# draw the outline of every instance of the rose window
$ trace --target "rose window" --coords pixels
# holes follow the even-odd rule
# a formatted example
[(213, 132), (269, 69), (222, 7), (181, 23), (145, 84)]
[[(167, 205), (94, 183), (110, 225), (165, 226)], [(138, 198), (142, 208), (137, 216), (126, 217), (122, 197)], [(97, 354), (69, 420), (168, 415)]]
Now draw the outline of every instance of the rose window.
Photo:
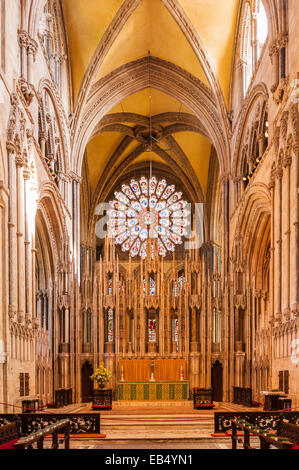
[(167, 253), (175, 250), (175, 246), (182, 243), (182, 238), (186, 233), (186, 228), (189, 223), (188, 216), (190, 213), (187, 209), (187, 202), (182, 199), (182, 193), (176, 191), (175, 185), (168, 185), (165, 179), (158, 181), (156, 177), (149, 178), (142, 177), (139, 181), (131, 180), (130, 184), (123, 184), (120, 191), (115, 191), (115, 200), (110, 201), (111, 210), (108, 210), (110, 234), (114, 239), (115, 243), (121, 245), (122, 251), (128, 251), (132, 257), (139, 255), (144, 259), (147, 254), (147, 245), (148, 239), (157, 239), (158, 254), (165, 257)]

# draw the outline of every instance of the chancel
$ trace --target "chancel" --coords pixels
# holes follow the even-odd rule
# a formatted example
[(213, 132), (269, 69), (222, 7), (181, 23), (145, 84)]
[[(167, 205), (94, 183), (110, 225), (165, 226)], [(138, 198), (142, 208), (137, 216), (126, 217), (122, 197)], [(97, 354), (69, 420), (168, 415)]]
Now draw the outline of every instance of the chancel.
[[(105, 446), (105, 436), (112, 440), (127, 439), (133, 447), (139, 439), (158, 439), (166, 445), (169, 439), (204, 439), (198, 446), (238, 446), (238, 431), (244, 432), (244, 448), (250, 448), (249, 435), (258, 441), (262, 426), (273, 429), (285, 448), (298, 444), (299, 402), (299, 111), (298, 9), (296, 0), (0, 0), (0, 395), (0, 446), (50, 446), (49, 435), (53, 438), (53, 448), (58, 448), (60, 432), (66, 448)], [(262, 435), (261, 446), (271, 446), (271, 436)]]

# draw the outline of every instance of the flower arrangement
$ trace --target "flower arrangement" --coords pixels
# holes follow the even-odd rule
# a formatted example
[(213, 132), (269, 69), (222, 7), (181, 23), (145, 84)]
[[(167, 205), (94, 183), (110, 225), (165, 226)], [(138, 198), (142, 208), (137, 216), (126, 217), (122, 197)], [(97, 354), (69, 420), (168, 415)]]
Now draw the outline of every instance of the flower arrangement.
[(106, 383), (108, 383), (112, 376), (111, 371), (110, 371), (104, 366), (104, 362), (101, 362), (98, 368), (95, 369), (93, 375), (89, 377), (98, 383), (100, 387), (104, 387)]

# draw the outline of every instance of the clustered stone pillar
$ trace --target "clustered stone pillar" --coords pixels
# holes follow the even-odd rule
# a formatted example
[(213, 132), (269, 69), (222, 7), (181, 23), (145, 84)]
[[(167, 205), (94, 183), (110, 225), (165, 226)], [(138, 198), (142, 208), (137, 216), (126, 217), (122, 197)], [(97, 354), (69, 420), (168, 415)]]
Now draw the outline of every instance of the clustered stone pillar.
[(277, 221), (276, 228), (277, 257), (276, 256), (277, 264), (276, 274), (277, 278), (277, 295), (276, 314), (276, 318), (279, 319), (281, 318), (281, 313), (282, 307), (281, 309), (282, 275), (282, 211), (282, 181), (283, 171), (281, 166), (279, 165), (276, 170), (277, 186), (277, 206), (276, 217)]
[[(299, 313), (299, 189), (298, 191), (299, 185), (299, 143), (297, 139), (293, 147), (293, 151), (295, 156), (294, 161), (294, 178), (295, 186), (297, 190), (297, 194), (295, 196), (294, 212), (295, 216), (293, 220), (293, 224), (295, 229), (294, 240), (294, 250), (292, 250), (294, 254), (295, 262), (294, 283), (295, 281), (294, 292), (294, 302), (292, 305), (292, 311), (294, 315), (298, 317)], [(298, 118), (298, 111), (296, 111), (297, 120)]]
[[(4, 288), (3, 282), (0, 282), (0, 300), (1, 298), (0, 307), (0, 404), (0, 412), (9, 412), (8, 408), (4, 403), (8, 403), (7, 398), (7, 385), (6, 387), (8, 370), (7, 357), (8, 353), (7, 349), (8, 345), (7, 336), (7, 320), (6, 308), (7, 304), (5, 298)], [(6, 262), (5, 255), (7, 252), (7, 238), (3, 229), (3, 227), (7, 226), (7, 195), (8, 193), (6, 188), (4, 188), (2, 183), (0, 183), (0, 260), (0, 279), (2, 279), (6, 270), (5, 264)]]
[(271, 88), (272, 93), (273, 92), (277, 89), (279, 82), (279, 49), (277, 45), (277, 41), (275, 40), (270, 44), (269, 49), (269, 53), (272, 65), (273, 65), (272, 70), (273, 68), (273, 80), (274, 78), (273, 84)]
[(24, 241), (25, 247), (25, 290), (26, 296), (25, 315), (25, 319), (26, 323), (31, 323), (32, 319), (32, 291), (32, 267), (31, 244), (29, 228), (27, 212), (28, 208), (28, 198), (30, 190), (30, 173), (28, 169), (24, 169), (24, 182), (25, 180), (24, 189), (24, 196), (25, 218), (25, 237)]
[(37, 51), (38, 47), (37, 43), (34, 39), (30, 37), (27, 31), (23, 30), (18, 30), (18, 41), (20, 48), (20, 77), (25, 80), (29, 83), (31, 83), (32, 77), (32, 71), (33, 65)]
[(8, 146), (7, 150), (8, 152), (9, 183), (10, 194), (9, 201), (9, 273), (9, 309), (11, 318), (13, 318), (16, 312), (17, 306), (17, 271), (16, 228), (17, 224), (16, 219), (17, 210), (16, 191), (17, 191), (16, 184), (16, 173), (15, 154), (15, 150), (12, 146)]
[(286, 320), (290, 319), (290, 290), (291, 284), (290, 261), (290, 249), (291, 243), (290, 245), (291, 229), (290, 223), (291, 209), (290, 187), (291, 177), (291, 168), (292, 158), (290, 153), (286, 153), (284, 161), (284, 165), (286, 176), (286, 192), (285, 190), (286, 198), (286, 230), (285, 234), (286, 238), (286, 277), (287, 295), (285, 308), (283, 312)]
[(17, 173), (17, 241), (18, 263), (18, 274), (17, 278), (18, 288), (18, 319), (21, 324), (24, 320), (25, 308), (25, 256), (24, 233), (24, 215), (25, 210), (24, 205), (24, 186), (23, 165), (23, 161), (20, 157), (16, 159)]

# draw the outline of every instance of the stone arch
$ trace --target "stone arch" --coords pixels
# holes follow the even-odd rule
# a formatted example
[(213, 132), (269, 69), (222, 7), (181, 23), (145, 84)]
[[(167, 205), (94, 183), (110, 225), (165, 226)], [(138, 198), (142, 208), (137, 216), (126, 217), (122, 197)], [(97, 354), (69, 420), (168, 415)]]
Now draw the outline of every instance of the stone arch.
[(42, 214), (47, 225), (50, 237), (51, 245), (53, 249), (53, 252), (57, 254), (57, 260), (61, 245), (62, 241), (67, 234), (65, 228), (65, 218), (64, 214), (61, 200), (56, 197), (57, 195), (54, 184), (50, 182), (45, 182), (40, 188), (40, 196), (38, 205), (37, 210)]
[(28, 30), (29, 34), (33, 37), (36, 37), (38, 33), (39, 21), (41, 15), (44, 9), (47, 0), (30, 0), (30, 5), (28, 9)]
[(235, 151), (233, 153), (234, 157), (232, 161), (232, 174), (235, 179), (240, 175), (242, 171), (243, 158), (243, 147), (247, 126), (248, 121), (253, 110), (259, 100), (263, 101), (262, 112), (263, 112), (265, 103), (267, 104), (269, 96), (267, 88), (264, 83), (260, 83), (254, 87), (246, 98), (243, 104), (242, 111), (240, 116), (235, 147)]
[(62, 104), (61, 99), (55, 87), (51, 83), (48, 79), (42, 79), (39, 84), (38, 92), (40, 99), (39, 127), (40, 125), (41, 129), (39, 130), (45, 131), (46, 112), (43, 94), (46, 93), (51, 101), (54, 110), (57, 123), (58, 130), (61, 137), (61, 159), (60, 157), (62, 171), (66, 174), (69, 170), (70, 164), (70, 146), (68, 126), (67, 122), (67, 118)]
[[(130, 17), (138, 6), (142, 0), (126, 0), (118, 11), (102, 38), (97, 47), (85, 73), (79, 92), (77, 104), (74, 119), (74, 130), (77, 131), (78, 124), (80, 120), (91, 87), (99, 68), (113, 43)], [(217, 107), (221, 114), (222, 120), (224, 124), (226, 136), (227, 137), (229, 133), (229, 127), (225, 103), (221, 88), (215, 71), (212, 62), (209, 57), (197, 32), (183, 9), (176, 3), (171, 0), (162, 0), (166, 9), (167, 9), (182, 31), (201, 64), (211, 84), (217, 103)]]
[(256, 225), (256, 221), (253, 216), (253, 212), (266, 213), (270, 213), (270, 196), (268, 188), (264, 183), (257, 183), (251, 186), (248, 191), (246, 200), (241, 205), (239, 212), (237, 226), (235, 232), (241, 234), (245, 235), (244, 240), (245, 241), (249, 234), (254, 232), (254, 226)]
[[(185, 194), (187, 194), (190, 202), (204, 202), (204, 195), (199, 181), (187, 157), (180, 148), (179, 153), (174, 149), (175, 157), (159, 148), (158, 146), (154, 146), (153, 153), (157, 153), (166, 163), (154, 163), (153, 166), (159, 174), (163, 173), (168, 181), (169, 167), (175, 168), (175, 175), (171, 175), (171, 179), (180, 182)], [(118, 186), (124, 177), (128, 180), (128, 174), (133, 173), (140, 172), (144, 167), (149, 166), (147, 162), (140, 164), (134, 164), (134, 172), (130, 166), (138, 154), (134, 151), (119, 163), (112, 166), (112, 162), (109, 161), (97, 185), (91, 204), (91, 215), (93, 213), (98, 200), (102, 201), (106, 201), (109, 194), (116, 185)], [(141, 145), (140, 148), (140, 153), (145, 150)], [(182, 166), (182, 159), (184, 163)]]
[[(229, 163), (226, 136), (221, 123), (215, 100), (210, 90), (197, 79), (179, 67), (160, 59), (151, 57), (134, 61), (121, 67), (102, 79), (93, 86), (85, 108), (85, 113), (78, 128), (73, 142), (72, 153), (78, 157), (73, 163), (73, 169), (77, 174), (81, 174), (82, 161), (86, 145), (93, 134), (96, 126), (108, 111), (125, 98), (150, 86), (177, 99), (191, 110), (199, 119), (203, 117), (201, 122), (205, 124), (205, 130), (217, 152), (221, 173), (226, 173)], [(152, 73), (149, 81), (148, 67), (150, 63)]]

